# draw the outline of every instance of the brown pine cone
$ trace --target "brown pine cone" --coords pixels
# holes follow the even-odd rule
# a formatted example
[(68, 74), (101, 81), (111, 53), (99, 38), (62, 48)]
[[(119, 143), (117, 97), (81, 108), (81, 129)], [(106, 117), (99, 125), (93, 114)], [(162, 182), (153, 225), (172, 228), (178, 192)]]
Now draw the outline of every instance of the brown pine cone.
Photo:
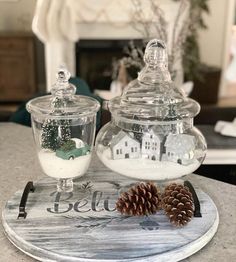
[(145, 215), (154, 214), (160, 209), (161, 205), (161, 196), (158, 189), (156, 185), (150, 182), (146, 183), (139, 183), (139, 184), (132, 187), (126, 192), (122, 193), (116, 203), (116, 209), (121, 213), (126, 215), (139, 216)]
[(166, 214), (169, 218), (171, 223), (177, 226), (183, 226), (187, 224), (191, 219), (193, 217), (194, 205), (192, 195), (188, 188), (189, 187), (184, 186), (180, 184), (173, 183), (168, 186), (165, 189), (164, 193), (162, 197), (162, 202), (163, 210), (164, 208)]

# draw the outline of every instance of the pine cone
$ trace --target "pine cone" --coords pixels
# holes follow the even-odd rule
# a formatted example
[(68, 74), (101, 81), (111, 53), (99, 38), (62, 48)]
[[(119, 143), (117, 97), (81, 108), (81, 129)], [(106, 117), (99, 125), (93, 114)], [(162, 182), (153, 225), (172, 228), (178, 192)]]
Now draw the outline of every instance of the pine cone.
[(191, 219), (193, 215), (194, 207), (192, 195), (188, 188), (189, 187), (184, 186), (180, 184), (173, 183), (171, 184), (165, 188), (165, 191), (162, 197), (163, 209), (164, 209), (166, 214), (169, 218), (171, 223), (177, 226), (183, 226), (187, 224)]
[(160, 209), (161, 203), (161, 196), (157, 187), (157, 186), (152, 183), (148, 182), (150, 183), (141, 183), (132, 187), (126, 192), (122, 193), (120, 197), (117, 201), (116, 204), (116, 210), (123, 214), (135, 216), (140, 216), (145, 215), (154, 214)]

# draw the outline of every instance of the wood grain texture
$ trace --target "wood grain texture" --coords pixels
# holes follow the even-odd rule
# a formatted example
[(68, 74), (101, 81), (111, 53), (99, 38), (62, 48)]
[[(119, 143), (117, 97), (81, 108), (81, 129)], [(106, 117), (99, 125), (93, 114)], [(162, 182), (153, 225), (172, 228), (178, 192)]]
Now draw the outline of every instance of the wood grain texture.
[(162, 212), (149, 217), (126, 217), (119, 214), (115, 209), (115, 203), (119, 194), (135, 183), (135, 182), (112, 172), (102, 166), (99, 170), (91, 168), (86, 176), (77, 179), (74, 192), (61, 195), (55, 192), (55, 181), (50, 178), (44, 178), (35, 184), (35, 192), (29, 194), (26, 210), (28, 214), (26, 219), (17, 219), (18, 213), (18, 207), (22, 191), (18, 191), (7, 203), (2, 215), (5, 232), (12, 243), (27, 254), (41, 261), (161, 261), (178, 261), (187, 257), (196, 252), (209, 242), (217, 230), (219, 220), (217, 209), (210, 197), (198, 188), (196, 190), (201, 204), (202, 218), (194, 218), (185, 228), (176, 228), (169, 223), (167, 218)]
[(0, 102), (7, 102), (24, 101), (30, 98), (35, 94), (37, 90), (35, 78), (35, 46), (34, 39), (33, 35), (18, 34), (13, 33), (10, 35), (0, 35)]

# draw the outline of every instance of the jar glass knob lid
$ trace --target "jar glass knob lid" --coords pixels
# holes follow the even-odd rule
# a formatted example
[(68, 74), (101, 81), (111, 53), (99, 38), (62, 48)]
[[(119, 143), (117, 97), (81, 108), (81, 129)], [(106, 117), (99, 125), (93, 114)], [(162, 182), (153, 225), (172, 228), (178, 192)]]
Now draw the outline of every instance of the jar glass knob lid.
[(54, 97), (58, 97), (61, 98), (65, 97), (69, 97), (73, 96), (76, 92), (76, 90), (75, 86), (70, 84), (69, 81), (69, 80), (71, 76), (70, 72), (64, 67), (66, 66), (60, 66), (60, 67), (56, 75), (56, 83), (52, 86), (51, 93)]
[(144, 55), (144, 61), (146, 65), (141, 71), (138, 76), (138, 80), (143, 83), (149, 84), (164, 82), (170, 82), (171, 78), (170, 74), (168, 70), (168, 56), (166, 44), (162, 40), (155, 39), (151, 40), (150, 40), (146, 47)]
[(34, 113), (43, 118), (51, 117), (49, 118), (52, 119), (69, 118), (73, 119), (73, 118), (77, 119), (78, 117), (94, 115), (99, 109), (100, 105), (98, 101), (91, 97), (76, 94), (76, 87), (69, 81), (71, 76), (70, 72), (64, 67), (66, 66), (61, 66), (58, 71), (56, 75), (56, 83), (52, 86), (51, 91), (51, 95), (48, 95), (34, 98), (27, 103), (27, 109), (30, 113)]
[(154, 39), (150, 41), (149, 42), (146, 47), (144, 57), (144, 62), (147, 64), (155, 66), (161, 63), (165, 63), (166, 67), (168, 64), (168, 57), (166, 49), (166, 45), (162, 40)]
[(177, 121), (188, 118), (192, 118), (199, 112), (200, 108), (199, 104), (185, 95), (181, 87), (177, 86), (172, 82), (170, 73), (168, 69), (168, 54), (166, 45), (162, 40), (154, 39), (147, 44), (144, 55), (144, 59), (145, 65), (139, 73), (137, 78), (130, 82), (125, 88), (121, 96), (112, 99), (109, 103), (109, 108), (113, 117), (118, 117), (124, 121), (135, 122), (140, 121), (147, 123), (159, 123), (163, 121)]

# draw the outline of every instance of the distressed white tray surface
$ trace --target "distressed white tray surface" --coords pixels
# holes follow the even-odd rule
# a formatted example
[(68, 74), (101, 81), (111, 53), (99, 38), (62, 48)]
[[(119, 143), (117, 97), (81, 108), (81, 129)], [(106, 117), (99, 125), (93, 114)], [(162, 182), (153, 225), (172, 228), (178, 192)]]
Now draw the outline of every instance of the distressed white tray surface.
[(119, 214), (115, 209), (115, 203), (120, 192), (127, 189), (136, 182), (104, 169), (99, 171), (90, 170), (86, 176), (82, 177), (76, 181), (74, 192), (65, 195), (55, 192), (55, 180), (46, 177), (35, 183), (35, 193), (29, 193), (26, 209), (27, 215), (26, 219), (17, 219), (22, 190), (17, 192), (7, 203), (2, 215), (2, 220), (6, 235), (15, 246), (30, 256), (42, 261), (127, 261), (169, 261), (179, 261), (191, 255), (199, 250), (211, 240), (217, 230), (219, 220), (216, 206), (208, 195), (194, 186), (201, 204), (202, 218), (196, 217), (186, 226), (182, 228), (177, 228), (171, 225), (162, 211), (155, 215), (148, 217), (126, 217)]

